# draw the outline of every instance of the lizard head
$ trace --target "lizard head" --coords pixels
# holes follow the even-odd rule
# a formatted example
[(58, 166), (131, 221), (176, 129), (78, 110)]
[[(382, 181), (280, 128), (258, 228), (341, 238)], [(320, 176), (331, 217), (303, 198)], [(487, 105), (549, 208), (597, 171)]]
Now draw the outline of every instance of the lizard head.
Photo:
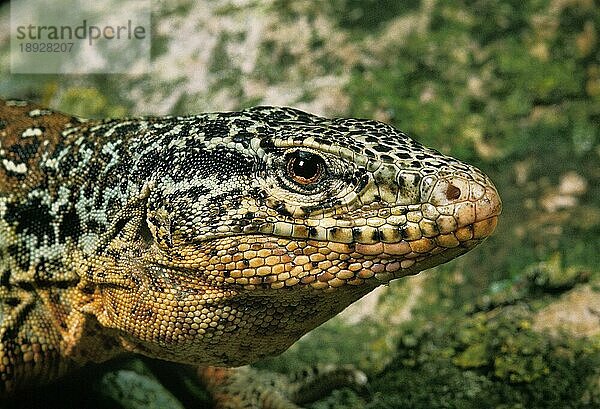
[(136, 336), (136, 350), (174, 360), (224, 365), (241, 365), (285, 350), (291, 343), (379, 285), (451, 260), (473, 248), (493, 232), (502, 207), (498, 193), (489, 178), (476, 168), (425, 147), (388, 125), (375, 121), (351, 119), (326, 119), (288, 108), (258, 107), (235, 113), (151, 120), (143, 137), (131, 142), (135, 156), (132, 176), (146, 182), (147, 194), (144, 219), (137, 238), (147, 246), (126, 283), (105, 289), (105, 324), (119, 327)]

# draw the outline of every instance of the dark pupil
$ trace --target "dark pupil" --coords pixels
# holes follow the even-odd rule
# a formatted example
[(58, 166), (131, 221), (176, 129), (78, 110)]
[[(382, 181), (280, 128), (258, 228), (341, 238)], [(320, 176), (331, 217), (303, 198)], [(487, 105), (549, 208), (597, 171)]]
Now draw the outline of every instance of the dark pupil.
[(320, 167), (322, 164), (322, 159), (318, 156), (310, 153), (304, 152), (299, 152), (296, 159), (293, 162), (292, 168), (293, 174), (299, 177), (306, 179), (312, 179), (320, 173)]

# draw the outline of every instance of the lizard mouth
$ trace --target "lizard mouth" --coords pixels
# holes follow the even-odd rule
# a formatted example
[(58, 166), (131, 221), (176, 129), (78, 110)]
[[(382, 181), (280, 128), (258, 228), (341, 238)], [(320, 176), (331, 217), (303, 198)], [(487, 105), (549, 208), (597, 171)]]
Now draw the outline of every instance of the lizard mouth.
[(393, 243), (383, 243), (363, 244), (291, 239), (259, 234), (220, 238), (206, 242), (202, 248), (190, 248), (185, 253), (197, 252), (199, 263), (195, 266), (188, 265), (186, 269), (200, 270), (207, 281), (215, 285), (250, 290), (262, 290), (298, 287), (309, 287), (320, 290), (333, 289), (344, 286), (377, 285), (444, 263), (470, 250), (481, 242), (494, 231), (499, 216), (495, 215), (457, 229), (453, 232), (432, 237), (423, 237), (410, 241), (404, 240)]

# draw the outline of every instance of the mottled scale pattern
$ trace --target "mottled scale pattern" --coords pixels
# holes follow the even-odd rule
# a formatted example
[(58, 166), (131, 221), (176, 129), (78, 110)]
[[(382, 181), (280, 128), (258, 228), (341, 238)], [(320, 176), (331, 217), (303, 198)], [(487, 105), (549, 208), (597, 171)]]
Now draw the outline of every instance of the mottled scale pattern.
[(490, 179), (476, 168), (425, 147), (389, 125), (370, 120), (321, 118), (292, 108), (258, 107), (236, 112), (210, 113), (193, 116), (97, 120), (83, 120), (21, 101), (0, 101), (0, 393), (5, 394), (46, 382), (88, 362), (101, 362), (129, 351), (172, 361), (202, 365), (239, 366), (281, 353), (296, 340), (381, 284), (438, 265), (465, 253), (492, 233), (502, 208), (498, 194)]

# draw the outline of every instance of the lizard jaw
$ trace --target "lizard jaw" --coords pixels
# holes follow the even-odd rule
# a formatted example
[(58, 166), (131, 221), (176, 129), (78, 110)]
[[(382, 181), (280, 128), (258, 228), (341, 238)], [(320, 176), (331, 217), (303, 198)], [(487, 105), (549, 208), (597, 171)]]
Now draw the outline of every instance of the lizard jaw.
[(429, 238), (425, 237), (410, 241), (368, 244), (330, 242), (314, 240), (293, 240), (258, 234), (246, 236), (237, 236), (215, 239), (205, 243), (201, 246), (196, 245), (178, 249), (180, 256), (170, 260), (172, 264), (178, 258), (197, 261), (180, 267), (192, 275), (200, 276), (203, 282), (215, 287), (230, 288), (236, 292), (255, 291), (268, 295), (269, 291), (284, 289), (303, 288), (319, 290), (333, 290), (343, 287), (373, 287), (407, 275), (411, 275), (445, 262), (465, 253), (483, 241), (495, 228), (498, 217), (492, 216), (486, 219), (461, 227), (454, 232)]

